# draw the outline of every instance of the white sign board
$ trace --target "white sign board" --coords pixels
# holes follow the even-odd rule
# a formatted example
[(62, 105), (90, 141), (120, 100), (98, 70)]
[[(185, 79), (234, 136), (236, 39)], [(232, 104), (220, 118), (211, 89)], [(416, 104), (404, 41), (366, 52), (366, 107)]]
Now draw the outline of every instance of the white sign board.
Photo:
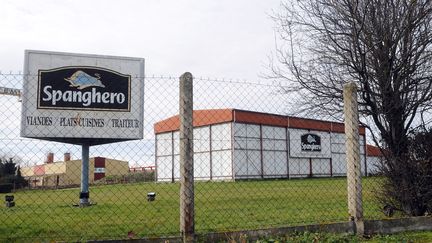
[(105, 168), (100, 168), (96, 167), (95, 169), (94, 167), (94, 173), (105, 173)]
[(136, 58), (78, 54), (38, 51), (25, 51), (24, 80), (22, 102), (21, 136), (68, 143), (93, 145), (137, 139), (143, 139), (143, 120), (144, 80), (144, 59)]
[(314, 131), (305, 130), (301, 129), (289, 129), (289, 134), (290, 142), (289, 140), (290, 148), (290, 156), (300, 158), (331, 158), (331, 148), (330, 133), (326, 132)]
[(21, 95), (21, 90), (19, 89), (10, 88), (6, 87), (0, 87), (0, 94), (15, 96), (16, 96), (20, 97)]

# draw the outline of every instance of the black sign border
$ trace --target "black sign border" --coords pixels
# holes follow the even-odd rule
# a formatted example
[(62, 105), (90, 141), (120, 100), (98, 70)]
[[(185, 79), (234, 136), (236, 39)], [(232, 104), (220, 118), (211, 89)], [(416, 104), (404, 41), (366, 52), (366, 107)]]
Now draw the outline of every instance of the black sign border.
[[(38, 76), (37, 99), (37, 109), (46, 110), (73, 110), (94, 111), (101, 111), (124, 112), (130, 112), (131, 110), (131, 75), (125, 74), (109, 69), (100, 67), (92, 66), (62, 66), (64, 67), (60, 67), (51, 69), (39, 69), (38, 72)], [(108, 72), (113, 73), (120, 76), (127, 77), (128, 79), (128, 106), (127, 110), (123, 109), (114, 109), (92, 108), (81, 108), (83, 107), (76, 108), (72, 108), (58, 107), (60, 108), (41, 106), (40, 103), (41, 79), (41, 74), (44, 72), (49, 72), (67, 69), (71, 69), (74, 68), (86, 68), (100, 70)]]
[(317, 136), (320, 140), (319, 139), (320, 143), (319, 142), (320, 149), (318, 150), (303, 150), (302, 146), (300, 144), (301, 150), (301, 152), (310, 153), (317, 152), (321, 152), (322, 150), (322, 145), (321, 140), (322, 140), (320, 135), (310, 132), (306, 133), (304, 133), (304, 134), (300, 136), (300, 140), (302, 144), (302, 139), (304, 136), (311, 135)]

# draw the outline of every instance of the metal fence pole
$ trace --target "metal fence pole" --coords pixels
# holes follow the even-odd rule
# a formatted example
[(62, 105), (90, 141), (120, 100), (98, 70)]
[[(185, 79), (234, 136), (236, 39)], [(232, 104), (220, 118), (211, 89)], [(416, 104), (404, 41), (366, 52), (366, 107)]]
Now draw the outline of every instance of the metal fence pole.
[(357, 87), (355, 83), (349, 83), (344, 86), (343, 95), (344, 99), (345, 133), (346, 137), (346, 150), (347, 172), (348, 207), (350, 219), (355, 225), (355, 232), (359, 235), (364, 235), (364, 229), (363, 215), (362, 196), (361, 168), (360, 157), (359, 132), (358, 104), (357, 103)]
[(180, 114), (179, 112), (180, 118), (180, 231), (183, 237), (184, 242), (194, 242), (194, 184), (193, 161), (193, 78), (191, 73), (187, 72), (180, 77)]
[(86, 145), (82, 145), (82, 158), (81, 179), (81, 183), (80, 200), (79, 207), (84, 207), (89, 206), (89, 144), (84, 144)]

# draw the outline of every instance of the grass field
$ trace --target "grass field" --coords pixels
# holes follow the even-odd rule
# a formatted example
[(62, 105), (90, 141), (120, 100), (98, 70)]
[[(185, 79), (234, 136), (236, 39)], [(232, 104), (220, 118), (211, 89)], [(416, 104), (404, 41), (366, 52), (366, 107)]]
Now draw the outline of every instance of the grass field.
[[(96, 239), (125, 239), (131, 230), (137, 237), (179, 235), (179, 183), (137, 183), (96, 186), (90, 188), (90, 199), (98, 205), (85, 208), (74, 207), (71, 205), (78, 202), (79, 189), (45, 190), (28, 190), (14, 193), (17, 206), (13, 208), (0, 207), (0, 240), (6, 241), (19, 240), (63, 240), (70, 241)], [(320, 179), (272, 180), (264, 181), (216, 182), (199, 182), (195, 184), (196, 232), (201, 233), (206, 232), (264, 228), (315, 223), (327, 223), (347, 220), (346, 178), (322, 178)], [(379, 182), (379, 178), (365, 178), (363, 187), (365, 218), (383, 218), (373, 197), (373, 190)], [(148, 202), (146, 198), (148, 192), (157, 192), (156, 201)]]
[(312, 242), (316, 243), (320, 242), (331, 243), (428, 243), (432, 242), (432, 231), (417, 231), (415, 232), (406, 232), (397, 234), (387, 235), (376, 235), (369, 237), (363, 237), (344, 234), (318, 233), (303, 232), (299, 232), (291, 234), (285, 236), (273, 237), (269, 237), (261, 239), (256, 243), (282, 243), (286, 242), (295, 243), (301, 243)]

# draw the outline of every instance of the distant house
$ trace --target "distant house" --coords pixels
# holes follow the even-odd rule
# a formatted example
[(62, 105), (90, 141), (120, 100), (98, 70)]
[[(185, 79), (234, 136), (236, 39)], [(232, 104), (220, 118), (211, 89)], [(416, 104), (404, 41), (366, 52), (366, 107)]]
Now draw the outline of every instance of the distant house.
[[(64, 154), (64, 160), (54, 162), (54, 153), (49, 153), (45, 162), (41, 165), (37, 165), (30, 167), (25, 167), (21, 168), (21, 173), (29, 182), (32, 187), (63, 187), (76, 185), (80, 185), (81, 179), (81, 160), (72, 160), (69, 153)], [(92, 157), (89, 161), (89, 182), (92, 183), (107, 176), (116, 175), (125, 175), (129, 173), (128, 161), (124, 161), (101, 157)]]
[[(212, 109), (210, 110), (197, 110), (193, 112), (194, 177), (198, 180), (224, 180), (278, 178), (313, 177), (323, 177), (342, 176), (346, 175), (344, 123), (309, 119), (234, 109)], [(179, 116), (174, 116), (153, 124), (156, 142), (156, 175), (157, 181), (178, 181), (180, 176), (179, 151)], [(365, 127), (359, 126), (360, 142), (360, 152), (362, 171), (363, 175), (368, 175), (377, 171), (377, 167), (381, 154), (377, 148), (366, 144)]]

